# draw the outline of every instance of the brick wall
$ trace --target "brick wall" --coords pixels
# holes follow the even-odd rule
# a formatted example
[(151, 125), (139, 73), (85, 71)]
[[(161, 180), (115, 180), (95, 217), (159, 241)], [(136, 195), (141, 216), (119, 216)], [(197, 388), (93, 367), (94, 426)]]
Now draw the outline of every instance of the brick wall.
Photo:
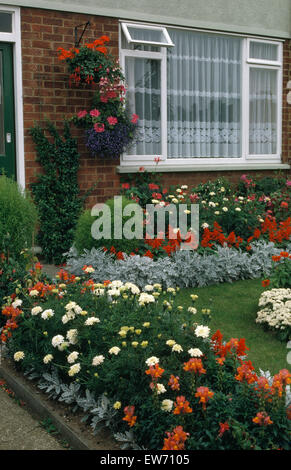
[[(110, 38), (110, 53), (118, 57), (118, 21), (112, 18), (28, 8), (21, 8), (22, 53), (23, 67), (23, 95), (24, 117), (25, 151), (25, 168), (26, 182), (28, 186), (37, 179), (36, 173), (42, 171), (36, 160), (35, 147), (28, 130), (36, 122), (45, 127), (45, 120), (48, 119), (55, 123), (59, 129), (63, 130), (63, 118), (74, 114), (80, 110), (90, 107), (93, 92), (90, 90), (69, 88), (68, 79), (68, 70), (65, 63), (59, 61), (57, 52), (58, 46), (67, 49), (75, 45), (74, 28), (90, 20), (91, 25), (85, 32), (82, 42), (90, 42), (106, 33)], [(98, 200), (100, 202), (117, 193), (119, 188), (119, 177), (116, 173), (115, 168), (116, 163), (91, 157), (86, 150), (82, 131), (72, 128), (73, 133), (78, 139), (81, 157), (79, 175), (79, 184), (82, 194), (88, 190), (94, 183), (98, 182), (98, 186), (87, 199), (87, 206), (91, 206)], [(80, 35), (83, 29), (81, 26), (78, 30)]]
[[(27, 186), (37, 179), (36, 173), (42, 171), (36, 160), (35, 147), (27, 131), (35, 122), (45, 125), (46, 118), (57, 124), (62, 130), (64, 117), (75, 113), (81, 109), (87, 108), (91, 105), (92, 91), (88, 90), (68, 88), (68, 71), (66, 65), (58, 60), (57, 47), (68, 49), (74, 45), (74, 27), (90, 20), (90, 28), (86, 30), (82, 43), (92, 41), (103, 34), (107, 34), (110, 38), (110, 52), (117, 57), (118, 53), (118, 21), (113, 18), (29, 8), (21, 8), (22, 38), (24, 121), (25, 141), (25, 170)], [(97, 187), (88, 198), (86, 205), (90, 207), (97, 202), (101, 202), (118, 193), (120, 185), (120, 178), (116, 171), (116, 162), (90, 157), (84, 145), (82, 132), (74, 129), (74, 133), (78, 138), (81, 161), (79, 173), (79, 183), (82, 194), (97, 182)], [(291, 106), (286, 104), (286, 82), (291, 79), (291, 41), (286, 41), (284, 45), (283, 126), (283, 138), (282, 143), (283, 161), (291, 163)], [(165, 188), (172, 184), (185, 184), (192, 185), (222, 176), (226, 177), (233, 181), (237, 181), (242, 172), (238, 171), (198, 172), (164, 173), (163, 178)], [(254, 171), (247, 174), (272, 174), (272, 171)]]

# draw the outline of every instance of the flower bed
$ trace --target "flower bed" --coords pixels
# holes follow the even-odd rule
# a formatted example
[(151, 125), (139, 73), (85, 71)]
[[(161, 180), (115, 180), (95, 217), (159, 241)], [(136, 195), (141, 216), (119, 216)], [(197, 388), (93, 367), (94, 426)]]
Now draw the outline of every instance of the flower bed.
[(285, 341), (291, 338), (291, 289), (285, 288), (275, 288), (264, 292), (263, 292), (259, 300), (259, 307), (261, 307), (257, 314), (256, 322), (264, 325), (264, 326), (277, 332), (281, 340)]
[[(207, 323), (200, 325), (195, 322), (195, 294), (192, 298), (193, 306), (187, 309), (175, 302), (176, 289), (170, 288), (164, 292), (159, 284), (146, 285), (142, 292), (137, 285), (116, 280), (97, 284), (90, 278), (92, 267), (84, 267), (85, 279), (60, 271), (58, 281), (52, 285), (40, 276), (38, 270), (33, 271), (30, 279), (4, 307), (3, 312), (9, 321), (2, 333), (2, 339), (8, 346), (9, 354), (21, 370), (32, 370), (34, 375), (42, 378), (43, 388), (57, 398), (86, 410), (93, 429), (105, 423), (112, 429), (118, 439), (142, 449), (290, 449), (289, 426), (290, 410), (286, 387), (291, 381), (290, 373), (283, 368), (273, 379), (258, 376), (246, 356), (247, 348), (243, 339), (233, 338), (225, 343), (219, 330), (213, 335)], [(8, 328), (13, 322), (13, 330)]]

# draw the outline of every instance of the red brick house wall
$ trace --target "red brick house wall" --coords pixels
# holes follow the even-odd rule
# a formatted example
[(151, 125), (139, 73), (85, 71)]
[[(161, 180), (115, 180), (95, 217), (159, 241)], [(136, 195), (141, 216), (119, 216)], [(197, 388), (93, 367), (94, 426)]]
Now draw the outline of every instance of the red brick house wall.
[[(107, 34), (110, 38), (110, 52), (118, 58), (118, 20), (113, 18), (55, 11), (30, 8), (21, 8), (22, 53), (23, 67), (23, 96), (24, 118), (25, 152), (25, 174), (27, 186), (37, 179), (36, 173), (41, 171), (36, 156), (34, 145), (28, 131), (36, 122), (44, 127), (46, 118), (57, 124), (58, 128), (63, 129), (63, 118), (74, 114), (78, 111), (89, 107), (92, 96), (92, 91), (83, 89), (69, 88), (68, 77), (68, 71), (65, 63), (58, 61), (57, 47), (68, 49), (74, 45), (74, 27), (90, 20), (90, 28), (86, 30), (82, 42), (91, 42), (103, 34)], [(93, 158), (88, 153), (84, 145), (82, 132), (73, 130), (78, 139), (81, 158), (79, 174), (79, 182), (81, 193), (86, 192), (94, 183), (98, 182), (97, 187), (88, 198), (86, 204), (89, 208), (97, 202), (101, 202), (118, 193), (120, 186), (120, 177), (116, 170), (116, 166), (119, 162)], [(287, 104), (286, 99), (287, 91), (286, 87), (287, 81), (291, 79), (291, 40), (284, 43), (283, 123), (282, 154), (283, 162), (291, 162), (291, 106)], [(163, 179), (165, 187), (175, 183), (192, 185), (222, 176), (237, 182), (243, 171), (221, 171), (219, 172), (193, 172), (163, 173)], [(249, 174), (272, 174), (273, 171), (244, 171)]]

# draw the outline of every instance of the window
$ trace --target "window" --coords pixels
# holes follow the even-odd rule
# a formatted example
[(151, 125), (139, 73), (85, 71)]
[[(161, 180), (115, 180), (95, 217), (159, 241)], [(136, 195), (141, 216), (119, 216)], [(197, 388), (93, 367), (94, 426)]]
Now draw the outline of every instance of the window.
[(175, 28), (122, 23), (121, 50), (121, 62), (124, 69), (128, 88), (127, 101), (129, 112), (137, 114), (139, 118), (136, 142), (131, 147), (123, 158), (123, 162), (151, 163), (158, 155), (164, 164), (191, 164), (236, 163), (260, 161), (280, 162), (280, 109), (282, 49), (280, 42), (255, 39)]

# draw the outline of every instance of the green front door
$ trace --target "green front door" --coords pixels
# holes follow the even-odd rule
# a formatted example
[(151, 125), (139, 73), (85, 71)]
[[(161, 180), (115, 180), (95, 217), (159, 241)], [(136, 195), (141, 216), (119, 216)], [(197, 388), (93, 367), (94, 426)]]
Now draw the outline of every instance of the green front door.
[(14, 95), (13, 72), (13, 46), (10, 44), (0, 43), (0, 174), (4, 173), (8, 176), (16, 178), (15, 153), (15, 132), (14, 109)]

